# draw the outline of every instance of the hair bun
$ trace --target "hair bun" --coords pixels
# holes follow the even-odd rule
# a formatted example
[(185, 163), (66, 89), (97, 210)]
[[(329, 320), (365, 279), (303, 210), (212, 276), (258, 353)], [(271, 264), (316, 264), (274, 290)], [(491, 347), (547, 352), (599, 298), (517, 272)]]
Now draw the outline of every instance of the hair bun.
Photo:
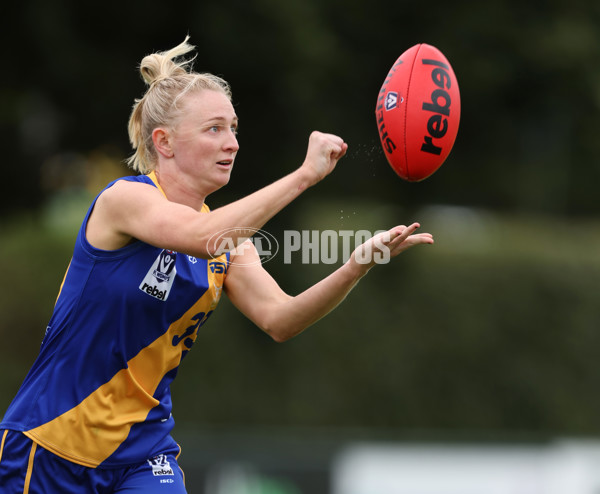
[(151, 85), (165, 79), (176, 76), (188, 74), (188, 69), (195, 57), (189, 60), (176, 61), (176, 59), (193, 50), (195, 47), (187, 43), (189, 36), (186, 36), (185, 40), (177, 46), (167, 51), (151, 54), (144, 57), (140, 65), (140, 72), (142, 77), (146, 84)]

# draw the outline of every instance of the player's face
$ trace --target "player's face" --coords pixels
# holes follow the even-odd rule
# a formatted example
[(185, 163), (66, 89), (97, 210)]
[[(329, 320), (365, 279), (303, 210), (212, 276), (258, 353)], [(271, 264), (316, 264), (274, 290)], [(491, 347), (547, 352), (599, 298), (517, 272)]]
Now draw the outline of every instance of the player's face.
[(208, 192), (215, 190), (228, 183), (236, 154), (239, 148), (238, 142), (236, 137), (238, 120), (232, 105), (227, 96), (220, 92), (209, 90), (204, 90), (187, 95), (181, 103), (184, 109), (184, 114), (177, 124), (173, 134), (172, 148), (177, 165), (182, 173), (206, 187)]

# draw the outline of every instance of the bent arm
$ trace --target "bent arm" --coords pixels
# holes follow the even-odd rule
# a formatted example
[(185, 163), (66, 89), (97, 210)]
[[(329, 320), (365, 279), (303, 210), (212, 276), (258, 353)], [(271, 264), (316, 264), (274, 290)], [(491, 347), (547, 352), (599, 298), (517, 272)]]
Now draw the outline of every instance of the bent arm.
[[(125, 245), (133, 238), (161, 248), (168, 249), (202, 258), (208, 258), (223, 254), (218, 250), (225, 245), (231, 248), (253, 234), (243, 229), (259, 229), (271, 218), (303, 192), (310, 184), (300, 169), (274, 183), (237, 201), (207, 213), (200, 213), (191, 207), (167, 200), (158, 189), (148, 184), (136, 182), (119, 181), (99, 196), (89, 221), (86, 235), (93, 246), (107, 250), (113, 250)], [(232, 242), (225, 244), (220, 242), (219, 233), (226, 231)]]
[(223, 245), (218, 236), (219, 232), (228, 231), (229, 248), (242, 242), (250, 235), (246, 229), (258, 229), (308, 188), (318, 182), (333, 170), (338, 160), (346, 154), (347, 146), (340, 137), (314, 132), (310, 137), (306, 159), (300, 168), (267, 186), (239, 200), (208, 213), (201, 213), (186, 205), (167, 200), (156, 188), (147, 184), (123, 181), (118, 182), (101, 194), (88, 223), (87, 236), (93, 246), (107, 250), (113, 250), (125, 245), (133, 239), (141, 240), (149, 244), (202, 258), (207, 258), (222, 254), (221, 249)]

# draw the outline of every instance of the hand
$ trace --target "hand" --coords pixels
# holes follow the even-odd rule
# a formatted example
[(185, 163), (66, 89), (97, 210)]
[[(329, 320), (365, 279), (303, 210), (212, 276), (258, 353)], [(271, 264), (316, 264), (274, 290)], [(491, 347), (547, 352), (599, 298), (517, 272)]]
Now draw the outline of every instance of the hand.
[(420, 227), (419, 223), (414, 223), (407, 227), (403, 225), (397, 226), (385, 232), (379, 233), (356, 248), (352, 255), (350, 260), (356, 264), (360, 265), (366, 272), (376, 264), (383, 264), (388, 262), (402, 252), (413, 246), (421, 244), (434, 244), (433, 236), (428, 233), (415, 234), (414, 232)]
[(333, 171), (337, 163), (346, 153), (348, 146), (341, 138), (332, 134), (327, 134), (315, 131), (310, 135), (306, 158), (301, 168), (307, 170), (311, 175), (313, 185), (318, 182)]

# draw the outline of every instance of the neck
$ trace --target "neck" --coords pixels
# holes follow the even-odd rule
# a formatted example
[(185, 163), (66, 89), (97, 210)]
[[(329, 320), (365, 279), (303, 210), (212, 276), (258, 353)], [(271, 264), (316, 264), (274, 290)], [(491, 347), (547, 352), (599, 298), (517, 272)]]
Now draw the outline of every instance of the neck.
[(193, 188), (190, 183), (185, 180), (184, 177), (175, 176), (163, 170), (154, 169), (154, 177), (150, 176), (156, 183), (161, 191), (169, 201), (175, 202), (189, 206), (197, 211), (201, 210), (206, 198), (206, 194), (203, 194)]

